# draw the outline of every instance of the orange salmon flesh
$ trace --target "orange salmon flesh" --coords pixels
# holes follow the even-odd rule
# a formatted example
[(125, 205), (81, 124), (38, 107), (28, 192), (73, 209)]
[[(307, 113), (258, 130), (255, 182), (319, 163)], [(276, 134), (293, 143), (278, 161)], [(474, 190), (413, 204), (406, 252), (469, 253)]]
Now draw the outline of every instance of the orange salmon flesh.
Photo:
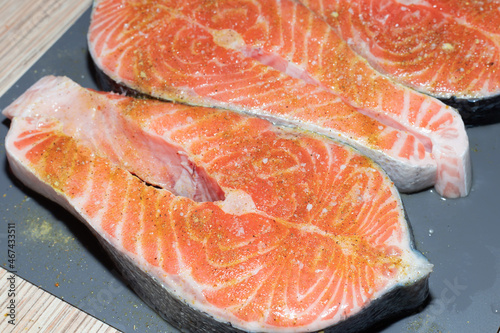
[(435, 0), (403, 2), (392, 0), (375, 1), (367, 0), (346, 1), (320, 0), (299, 0), (331, 26), (356, 52), (368, 60), (374, 67), (398, 81), (425, 93), (438, 97), (448, 98), (452, 96), (460, 98), (474, 99), (495, 96), (500, 94), (500, 2), (496, 1)]
[[(164, 291), (198, 311), (241, 330), (290, 331), (317, 330), (336, 325), (357, 314), (401, 286), (408, 286), (426, 281), (432, 266), (413, 247), (409, 228), (398, 192), (384, 171), (371, 160), (345, 145), (317, 135), (298, 130), (279, 128), (264, 120), (221, 110), (139, 99), (85, 89), (64, 77), (44, 77), (2, 112), (12, 120), (6, 140), (7, 157), (14, 174), (28, 186), (62, 205), (84, 222), (104, 244), (134, 263), (136, 269), (158, 281)], [(422, 299), (414, 297), (409, 301), (418, 304)], [(388, 311), (395, 311), (399, 306), (391, 306)]]

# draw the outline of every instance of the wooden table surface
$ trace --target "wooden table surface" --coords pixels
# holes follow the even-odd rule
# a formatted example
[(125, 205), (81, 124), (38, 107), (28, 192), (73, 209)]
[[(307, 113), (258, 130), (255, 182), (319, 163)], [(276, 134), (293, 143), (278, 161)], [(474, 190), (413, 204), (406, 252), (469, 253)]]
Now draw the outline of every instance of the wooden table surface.
[[(91, 6), (91, 0), (0, 0), (0, 97), (62, 36), (62, 34)], [(96, 332), (103, 333), (120, 332), (115, 329), (80, 310), (35, 286), (15, 275), (16, 308), (15, 325), (9, 323), (9, 313), (8, 304), (11, 273), (0, 267), (0, 332)]]

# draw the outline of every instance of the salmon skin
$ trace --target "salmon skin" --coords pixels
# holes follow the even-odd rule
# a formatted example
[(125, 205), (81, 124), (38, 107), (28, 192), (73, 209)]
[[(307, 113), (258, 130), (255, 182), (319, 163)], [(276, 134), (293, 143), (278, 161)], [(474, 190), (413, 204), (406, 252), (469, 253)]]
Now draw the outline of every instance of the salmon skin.
[(467, 125), (481, 125), (500, 121), (500, 1), (457, 1), (443, 0), (407, 1), (385, 0), (381, 1), (363, 0), (299, 0), (334, 28), (337, 33), (359, 54), (366, 58), (371, 65), (381, 72), (402, 83), (424, 93), (431, 95), (458, 109)]
[(113, 81), (147, 95), (196, 105), (218, 107), (259, 116), (278, 123), (310, 130), (345, 141), (379, 163), (403, 192), (414, 192), (433, 186), (443, 197), (454, 198), (468, 195), (471, 183), (469, 146), (464, 124), (457, 111), (433, 98), (396, 83), (376, 71), (337, 36), (331, 27), (298, 2), (289, 0), (217, 1), (194, 0), (180, 1), (132, 1), (103, 0), (95, 2), (89, 32), (89, 49), (96, 66)]
[(458, 110), (465, 124), (470, 127), (475, 126), (487, 125), (500, 122), (500, 93), (499, 95), (492, 97), (473, 99), (450, 97), (452, 98), (440, 99), (445, 103)]
[(150, 100), (143, 100), (85, 89), (67, 78), (47, 76), (39, 81), (2, 112), (12, 120), (6, 140), (7, 157), (13, 173), (28, 186), (65, 207), (88, 226), (111, 255), (138, 294), (168, 321), (180, 329), (195, 332), (223, 332), (246, 331), (287, 332), (315, 331), (327, 328), (333, 332), (357, 331), (401, 311), (409, 311), (422, 303), (428, 295), (427, 280), (433, 266), (414, 248), (412, 236), (397, 189), (378, 165), (349, 147), (320, 136), (302, 131), (277, 127), (265, 120), (221, 110)]

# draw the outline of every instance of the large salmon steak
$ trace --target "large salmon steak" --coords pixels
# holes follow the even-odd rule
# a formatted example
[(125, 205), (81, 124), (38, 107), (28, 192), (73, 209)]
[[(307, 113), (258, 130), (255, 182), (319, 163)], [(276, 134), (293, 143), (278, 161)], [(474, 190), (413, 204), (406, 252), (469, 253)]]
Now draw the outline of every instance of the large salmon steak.
[(401, 1), (391, 0), (299, 0), (330, 25), (356, 52), (366, 58), (373, 67), (397, 81), (424, 93), (437, 97), (459, 110), (466, 124), (471, 125), (481, 125), (500, 121), (500, 0), (478, 1), (434, 0)]
[(10, 168), (23, 183), (69, 210), (91, 230), (138, 294), (171, 324), (186, 332), (298, 332), (328, 329), (333, 332), (354, 332), (419, 307), (428, 295), (428, 278), (433, 266), (414, 248), (412, 234), (397, 190), (385, 173), (373, 161), (349, 147), (322, 136), (288, 128), (280, 128), (263, 119), (246, 116), (229, 111), (131, 97), (85, 89), (67, 78), (48, 76), (40, 80), (2, 112), (11, 120), (5, 144)]
[(456, 110), (436, 99), (395, 82), (378, 72), (350, 48), (329, 25), (296, 0), (237, 0), (225, 1), (187, 0), (183, 1), (121, 0), (97, 0), (94, 4), (88, 36), (90, 53), (100, 73), (112, 83), (158, 98), (202, 106), (218, 107), (262, 117), (277, 123), (309, 130), (341, 140), (351, 145), (381, 165), (401, 192), (415, 192), (434, 186), (439, 194), (449, 199), (468, 195), (471, 184), (469, 144), (463, 121)]

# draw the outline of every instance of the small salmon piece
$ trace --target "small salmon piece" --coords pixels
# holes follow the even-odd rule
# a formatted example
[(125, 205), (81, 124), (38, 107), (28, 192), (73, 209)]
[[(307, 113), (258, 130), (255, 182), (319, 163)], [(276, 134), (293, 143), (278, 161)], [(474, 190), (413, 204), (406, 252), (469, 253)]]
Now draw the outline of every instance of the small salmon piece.
[(133, 1), (101, 0), (95, 2), (89, 34), (89, 50), (98, 68), (114, 81), (135, 90), (158, 98), (205, 106), (213, 106), (248, 113), (343, 140), (352, 145), (380, 164), (394, 181), (400, 190), (407, 192), (416, 191), (434, 185), (441, 195), (452, 198), (467, 195), (471, 184), (469, 145), (463, 122), (456, 110), (435, 99), (398, 84), (373, 69), (365, 60), (350, 49), (349, 45), (338, 37), (333, 29), (304, 6), (295, 1), (206, 1), (202, 0), (174, 1)]
[(138, 293), (167, 320), (180, 329), (201, 332), (267, 331), (272, 332), (316, 331), (328, 327), (360, 329), (397, 312), (420, 305), (428, 294), (427, 280), (433, 266), (413, 246), (412, 237), (398, 192), (389, 178), (373, 161), (347, 146), (321, 136), (298, 130), (279, 128), (264, 120), (221, 110), (150, 100), (142, 100), (84, 89), (65, 77), (48, 77), (42, 79), (4, 110), (3, 114), (12, 119), (5, 144), (9, 163), (15, 175), (28, 186), (65, 207), (86, 224), (110, 253)]

